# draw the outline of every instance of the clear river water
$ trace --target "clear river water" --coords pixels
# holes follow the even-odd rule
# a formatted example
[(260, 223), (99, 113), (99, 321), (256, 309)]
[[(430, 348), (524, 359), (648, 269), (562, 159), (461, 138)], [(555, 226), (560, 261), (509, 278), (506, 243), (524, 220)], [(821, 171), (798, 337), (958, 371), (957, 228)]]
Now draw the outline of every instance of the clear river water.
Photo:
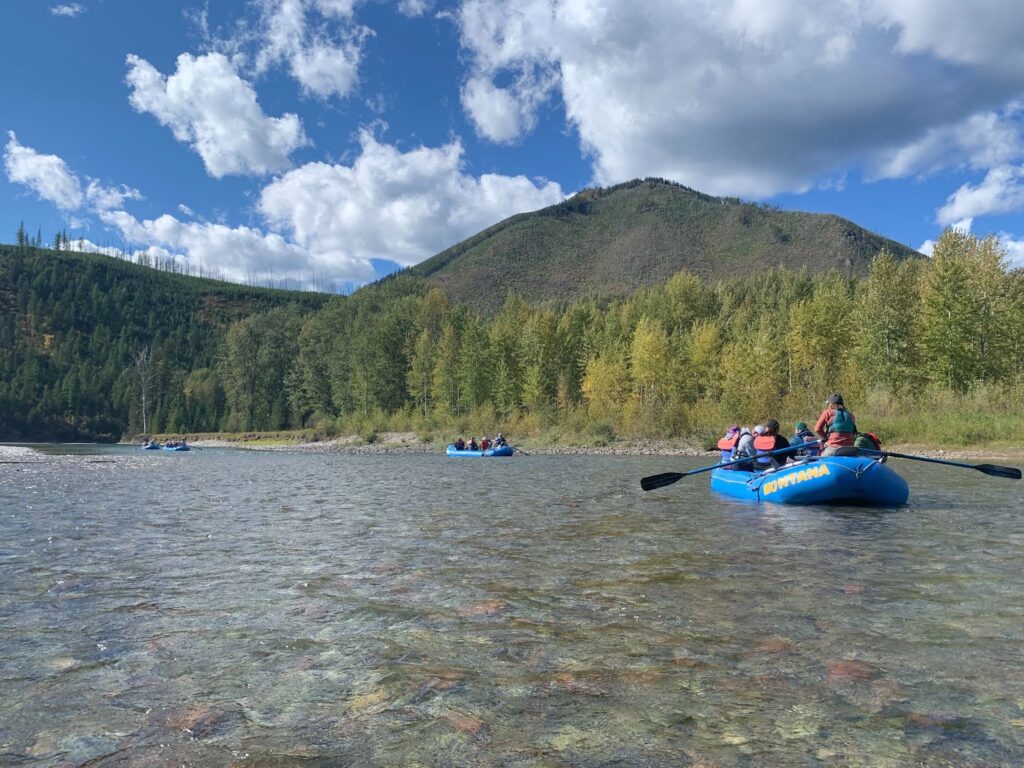
[(474, 461), (422, 455), (364, 456), (216, 450), (169, 453), (118, 447), (69, 447), (0, 464), (0, 766), (545, 766), (1024, 766), (1024, 485), (974, 472), (892, 459), (911, 486), (911, 505), (896, 510), (750, 505), (715, 498), (702, 474), (649, 494), (639, 490), (640, 476), (703, 466), (701, 458), (542, 456)]

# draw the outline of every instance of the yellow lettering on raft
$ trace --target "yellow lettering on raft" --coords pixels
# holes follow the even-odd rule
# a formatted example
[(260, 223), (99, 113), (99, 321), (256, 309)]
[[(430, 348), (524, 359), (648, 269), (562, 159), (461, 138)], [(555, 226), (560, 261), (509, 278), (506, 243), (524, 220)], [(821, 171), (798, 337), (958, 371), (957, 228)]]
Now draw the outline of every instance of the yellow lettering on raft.
[(775, 492), (780, 488), (785, 488), (792, 484), (796, 484), (830, 475), (830, 471), (827, 464), (821, 463), (802, 470), (798, 472), (792, 472), (764, 483), (761, 489), (761, 493), (766, 496)]

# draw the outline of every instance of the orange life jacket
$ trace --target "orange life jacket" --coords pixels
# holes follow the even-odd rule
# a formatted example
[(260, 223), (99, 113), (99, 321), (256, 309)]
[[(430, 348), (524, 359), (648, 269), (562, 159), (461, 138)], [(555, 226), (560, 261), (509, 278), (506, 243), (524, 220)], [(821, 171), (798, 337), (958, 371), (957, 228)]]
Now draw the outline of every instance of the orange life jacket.
[(754, 447), (757, 452), (757, 464), (766, 465), (771, 463), (771, 457), (765, 455), (775, 449), (775, 436), (759, 435), (754, 438)]
[(727, 436), (722, 438), (718, 441), (717, 446), (721, 453), (721, 460), (723, 463), (731, 460), (733, 450), (738, 443), (740, 436), (737, 432), (734, 437), (731, 438)]

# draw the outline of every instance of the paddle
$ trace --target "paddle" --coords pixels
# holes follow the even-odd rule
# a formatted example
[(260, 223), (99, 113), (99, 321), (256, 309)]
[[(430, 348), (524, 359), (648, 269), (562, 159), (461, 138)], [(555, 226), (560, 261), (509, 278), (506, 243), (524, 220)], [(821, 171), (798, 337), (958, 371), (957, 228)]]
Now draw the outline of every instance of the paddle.
[(990, 464), (971, 464), (920, 456), (904, 454), (886, 451), (879, 451), (871, 449), (860, 449), (862, 453), (884, 456), (948, 465), (976, 470), (991, 476), (1013, 479), (1021, 479), (1022, 475), (1021, 470), (1016, 468)]
[(520, 453), (526, 456), (530, 456), (531, 454), (518, 447), (514, 447), (514, 452)]
[[(643, 490), (648, 491), (670, 485), (687, 476), (748, 462), (753, 462), (755, 457), (746, 457), (739, 459), (689, 471), (684, 473), (669, 472), (645, 477), (641, 479), (641, 486)], [(758, 458), (799, 450), (804, 444), (797, 444), (777, 449), (767, 453), (759, 454)]]

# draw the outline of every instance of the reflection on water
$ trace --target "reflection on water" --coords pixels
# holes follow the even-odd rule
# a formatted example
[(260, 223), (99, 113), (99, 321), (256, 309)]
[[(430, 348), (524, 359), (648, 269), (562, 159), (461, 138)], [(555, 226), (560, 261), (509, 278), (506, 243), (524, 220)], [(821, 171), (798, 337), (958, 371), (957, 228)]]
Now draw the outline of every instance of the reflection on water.
[(88, 766), (436, 766), (1018, 766), (1024, 764), (1024, 583), (1020, 563), (1024, 534), (1018, 486), (978, 474), (899, 464), (912, 485), (912, 506), (897, 511), (751, 506), (716, 499), (700, 476), (648, 495), (638, 489), (641, 475), (699, 466), (699, 460), (541, 456), (478, 462), (431, 457), (308, 455), (214, 451), (171, 454), (111, 448), (0, 464), (0, 765)]

